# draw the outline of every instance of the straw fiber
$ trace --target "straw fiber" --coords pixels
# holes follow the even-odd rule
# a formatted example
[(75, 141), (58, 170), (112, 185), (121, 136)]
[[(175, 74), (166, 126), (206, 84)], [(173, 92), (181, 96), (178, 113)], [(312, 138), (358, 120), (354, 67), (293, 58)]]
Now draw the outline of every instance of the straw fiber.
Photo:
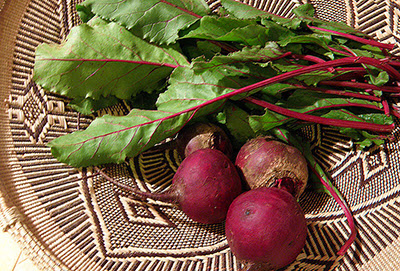
[[(71, 28), (80, 22), (74, 8), (78, 0), (0, 0), (1, 67), (0, 78), (0, 226), (12, 234), (39, 267), (44, 270), (136, 270), (140, 271), (199, 270), (238, 270), (238, 265), (227, 246), (222, 225), (198, 225), (187, 218), (179, 209), (160, 201), (143, 201), (86, 170), (79, 171), (56, 161), (45, 144), (57, 136), (87, 127), (94, 116), (80, 116), (67, 106), (63, 98), (45, 92), (32, 81), (35, 47), (42, 42), (58, 43), (65, 38)], [(329, 196), (308, 192), (302, 197), (300, 202), (306, 213), (309, 235), (305, 248), (294, 263), (287, 270), (399, 270), (400, 232), (400, 161), (399, 128), (394, 131), (394, 142), (362, 152), (356, 150), (351, 142), (328, 127), (316, 126), (305, 131), (305, 135), (311, 141), (314, 153), (333, 177), (337, 187), (346, 197), (355, 217), (359, 231), (356, 241), (344, 256), (335, 255), (349, 235), (349, 229), (341, 208)], [(392, 0), (316, 0), (311, 2), (320, 18), (345, 22), (384, 42), (398, 43), (400, 38), (400, 2)], [(121, 165), (109, 165), (105, 170), (113, 177), (126, 184), (150, 191), (162, 191), (167, 189), (180, 160), (175, 150), (167, 146), (155, 148)], [(288, 17), (292, 9), (307, 1), (287, 0), (256, 0), (243, 2)], [(122, 104), (100, 113), (124, 114), (130, 110), (126, 105)], [(208, 1), (213, 10), (218, 8), (218, 1)]]

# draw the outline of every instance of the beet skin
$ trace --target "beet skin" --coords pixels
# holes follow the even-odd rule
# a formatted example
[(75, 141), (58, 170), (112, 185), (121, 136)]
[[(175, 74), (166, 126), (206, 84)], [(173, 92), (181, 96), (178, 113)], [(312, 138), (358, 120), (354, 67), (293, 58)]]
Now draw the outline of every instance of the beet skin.
[(306, 159), (303, 155), (297, 148), (273, 139), (266, 137), (258, 137), (250, 140), (242, 146), (237, 155), (235, 163), (244, 180), (251, 189), (261, 187), (284, 186), (294, 197), (298, 198), (305, 189), (308, 179), (308, 167)]
[(229, 207), (232, 202), (242, 191), (242, 185), (240, 177), (234, 164), (227, 156), (220, 151), (215, 149), (200, 149), (190, 154), (183, 160), (173, 178), (172, 190), (175, 194), (180, 208), (191, 218), (195, 221), (205, 224), (219, 223), (224, 221)]
[(245, 192), (236, 198), (231, 205), (228, 212), (226, 220), (226, 234), (227, 240), (232, 252), (240, 262), (246, 266), (246, 270), (275, 270), (286, 266), (295, 260), (304, 247), (307, 235), (307, 229), (305, 216), (299, 204), (291, 194), (281, 189), (263, 187)]
[(209, 123), (198, 122), (184, 127), (178, 134), (177, 139), (177, 149), (182, 158), (187, 156), (197, 150), (207, 148), (216, 149), (222, 151), (228, 158), (233, 159), (233, 151), (232, 144), (229, 138), (223, 129), (215, 124)]

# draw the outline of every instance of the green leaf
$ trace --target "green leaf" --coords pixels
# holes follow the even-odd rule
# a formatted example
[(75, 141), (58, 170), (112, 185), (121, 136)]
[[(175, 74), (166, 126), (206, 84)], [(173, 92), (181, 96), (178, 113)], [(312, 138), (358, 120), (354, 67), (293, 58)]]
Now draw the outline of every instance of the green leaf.
[(328, 44), (330, 41), (330, 35), (309, 34), (304, 34), (306, 35), (289, 36), (288, 38), (281, 40), (278, 44), (283, 47), (287, 46), (290, 44), (295, 44), (297, 43), (311, 45), (309, 44), (314, 44), (323, 48), (328, 51), (330, 50), (328, 46)]
[(169, 81), (170, 85), (167, 91), (160, 94), (156, 104), (158, 109), (164, 111), (179, 112), (199, 105), (208, 100), (215, 98), (232, 90), (228, 91), (225, 87), (215, 84), (222, 78), (217, 75), (209, 74), (208, 81), (205, 81), (204, 77), (194, 74), (193, 70), (188, 67), (179, 67), (173, 72)]
[(300, 28), (301, 20), (294, 18), (286, 18), (272, 14), (249, 5), (235, 0), (221, 0), (221, 4), (227, 13), (237, 18), (242, 19), (252, 19), (261, 18), (265, 24), (265, 20), (272, 20), (278, 24), (290, 29), (295, 29)]
[(238, 148), (250, 139), (256, 137), (256, 133), (255, 133), (250, 125), (249, 121), (251, 116), (244, 110), (232, 103), (228, 101), (224, 108), (225, 120), (225, 127), (229, 130), (230, 134), (233, 138), (232, 139), (234, 146), (238, 147)]
[[(256, 83), (264, 79), (274, 76), (274, 71), (270, 68), (266, 68), (250, 63), (254, 61), (267, 62), (273, 57), (279, 57), (282, 53), (278, 47), (271, 44), (271, 45), (264, 48), (257, 47), (245, 48), (241, 51), (236, 52), (226, 56), (215, 56), (212, 60), (208, 61), (203, 58), (198, 58), (192, 62), (192, 67), (179, 67), (175, 69), (170, 78), (168, 90), (161, 94), (157, 102), (157, 106), (159, 110), (178, 112), (191, 107), (196, 106), (206, 101), (231, 92), (234, 90)], [(242, 95), (237, 95), (232, 99), (240, 99), (250, 94), (247, 93)], [(257, 89), (250, 93), (258, 92), (261, 89)]]
[(283, 115), (274, 112), (270, 110), (266, 109), (264, 114), (262, 115), (253, 115), (249, 117), (249, 124), (253, 131), (258, 134), (263, 134), (268, 131), (276, 127), (287, 124), (288, 122), (292, 120), (292, 119)]
[(200, 18), (211, 12), (205, 1), (201, 0), (188, 0), (184, 1), (174, 0), (127, 0), (123, 1), (117, 0), (86, 0), (80, 6), (85, 8), (85, 10), (97, 15), (106, 20), (114, 21), (130, 30), (137, 36), (155, 43), (162, 44), (170, 44), (175, 42), (178, 37), (179, 31), (186, 28), (194, 23)]
[(86, 7), (79, 4), (77, 4), (76, 7), (77, 12), (82, 22), (86, 23), (90, 21), (91, 19), (95, 17), (95, 14), (91, 12), (91, 10)]
[(237, 42), (246, 45), (264, 45), (267, 41), (266, 29), (254, 20), (241, 20), (234, 18), (226, 17), (206, 16), (201, 19), (199, 25), (185, 34), (182, 38), (197, 38), (211, 40), (231, 42)]
[(205, 71), (220, 72), (228, 76), (234, 74), (240, 76), (245, 76), (258, 77), (258, 81), (273, 76), (277, 74), (266, 64), (277, 58), (281, 57), (285, 52), (281, 50), (277, 44), (273, 42), (269, 42), (263, 47), (259, 46), (245, 47), (241, 50), (227, 55), (217, 55), (208, 61), (198, 58), (192, 64), (195, 73), (199, 74)]
[(135, 156), (174, 134), (187, 122), (193, 113), (191, 112), (174, 116), (172, 113), (153, 110), (141, 110), (135, 109), (125, 116), (113, 116), (107, 115), (95, 119), (85, 131), (79, 131), (56, 138), (47, 145), (51, 147), (52, 154), (60, 161), (75, 167), (82, 167), (98, 165), (110, 163), (122, 163), (126, 158)]
[(70, 102), (68, 105), (75, 110), (85, 115), (89, 115), (101, 109), (103, 109), (111, 106), (116, 104), (121, 101), (113, 96), (110, 96), (106, 98), (101, 96), (99, 100), (94, 100), (90, 98), (86, 98), (81, 100), (76, 99)]
[(128, 99), (144, 91), (153, 91), (159, 88), (161, 82), (166, 79), (176, 66), (189, 64), (186, 59), (176, 48), (156, 46), (136, 37), (124, 28), (115, 23), (108, 23), (98, 18), (91, 20), (89, 24), (82, 24), (72, 29), (66, 41), (61, 44), (43, 44), (38, 47), (36, 53), (34, 72), (34, 81), (45, 89), (68, 97), (80, 101), (87, 98), (98, 100), (106, 97), (113, 96), (119, 99)]

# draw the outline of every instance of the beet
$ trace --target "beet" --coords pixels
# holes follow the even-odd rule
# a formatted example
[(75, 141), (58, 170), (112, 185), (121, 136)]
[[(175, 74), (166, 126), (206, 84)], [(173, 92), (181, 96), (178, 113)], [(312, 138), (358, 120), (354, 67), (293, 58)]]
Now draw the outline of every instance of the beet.
[(229, 138), (225, 132), (222, 128), (214, 124), (210, 123), (199, 122), (197, 123), (185, 126), (177, 135), (177, 149), (182, 158), (184, 158), (195, 151), (201, 149), (207, 148), (216, 149), (222, 151), (230, 160), (233, 156), (233, 149), (232, 144)]
[(224, 221), (229, 207), (231, 203), (242, 191), (242, 186), (240, 177), (235, 166), (226, 155), (219, 151), (214, 149), (201, 149), (194, 152), (185, 158), (179, 167), (173, 179), (173, 188), (178, 196), (180, 208), (195, 221), (207, 224), (218, 223)]
[(238, 260), (244, 266), (243, 270), (261, 270), (265, 271), (270, 270), (275, 270), (286, 266), (295, 260), (302, 250), (305, 244), (307, 233), (306, 219), (300, 205), (292, 195), (284, 190), (272, 187), (272, 188), (262, 187), (245, 192), (236, 198), (232, 203), (229, 209), (226, 220), (226, 237), (231, 250)]
[(308, 179), (308, 168), (306, 159), (300, 151), (294, 147), (268, 137), (258, 137), (248, 141), (242, 146), (237, 155), (235, 163), (243, 179), (247, 184), (250, 189), (262, 187), (272, 187), (276, 186), (287, 190), (297, 199), (305, 189)]
[(98, 170), (105, 178), (117, 185), (134, 193), (136, 196), (173, 203), (180, 207), (185, 214), (193, 220), (200, 223), (207, 224), (221, 223), (225, 220), (228, 209), (231, 203), (242, 191), (242, 185), (240, 177), (234, 164), (227, 156), (220, 151), (215, 149), (200, 149), (190, 154), (182, 161), (173, 177), (172, 184), (170, 188), (164, 193), (157, 193), (145, 192), (134, 187), (128, 187), (123, 185), (109, 177), (99, 169)]

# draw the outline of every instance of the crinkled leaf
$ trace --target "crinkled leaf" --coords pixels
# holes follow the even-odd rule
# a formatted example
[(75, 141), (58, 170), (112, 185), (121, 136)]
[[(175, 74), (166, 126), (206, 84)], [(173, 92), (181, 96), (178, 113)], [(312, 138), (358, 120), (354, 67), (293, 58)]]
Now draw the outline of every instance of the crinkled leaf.
[(272, 129), (286, 124), (293, 119), (289, 118), (285, 116), (274, 112), (270, 110), (266, 109), (264, 114), (262, 115), (251, 115), (249, 118), (249, 124), (251, 128), (254, 132), (258, 134), (263, 133)]
[(324, 35), (309, 34), (305, 35), (290, 36), (287, 38), (280, 41), (279, 40), (279, 45), (283, 47), (284, 47), (290, 44), (297, 44), (295, 43), (304, 44), (308, 44), (306, 45), (314, 44), (319, 46), (323, 48), (328, 51), (330, 50), (328, 46), (327, 45), (330, 41), (330, 35)]
[(366, 36), (368, 35), (350, 26), (343, 22), (322, 20), (314, 16), (315, 12), (314, 6), (311, 4), (305, 4), (297, 7), (292, 10), (296, 17), (300, 19), (304, 22), (310, 25), (317, 26), (325, 29), (329, 29), (339, 31), (344, 33), (355, 34), (362, 36)]
[(210, 13), (210, 9), (204, 0), (188, 0), (184, 1), (176, 0), (126, 0), (122, 1), (118, 0), (87, 0), (80, 4), (80, 9), (85, 11), (85, 17), (90, 12), (110, 21), (114, 21), (124, 26), (137, 36), (155, 43), (164, 44), (170, 44), (175, 42), (178, 37), (179, 31), (193, 24), (200, 18)]
[(120, 99), (128, 99), (143, 91), (154, 91), (162, 81), (166, 79), (176, 66), (188, 64), (187, 60), (179, 51), (172, 47), (162, 47), (150, 44), (142, 39), (136, 37), (124, 28), (115, 23), (107, 23), (100, 19), (94, 19), (88, 24), (82, 24), (72, 29), (66, 41), (61, 44), (43, 44), (37, 47), (34, 72), (34, 80), (45, 89), (80, 101), (87, 98), (97, 100), (110, 95)]
[[(228, 73), (229, 70), (237, 71), (241, 70), (244, 76), (262, 77), (261, 79), (274, 76), (276, 73), (264, 64), (268, 63), (273, 60), (282, 56), (285, 52), (281, 50), (277, 44), (273, 42), (269, 42), (264, 46), (259, 46), (245, 47), (241, 50), (227, 55), (217, 55), (209, 61), (198, 59), (192, 63), (195, 73), (201, 73), (205, 71), (219, 71)], [(263, 68), (256, 72), (255, 70), (259, 63)]]
[(269, 20), (263, 19), (262, 21), (262, 25), (266, 28), (268, 40), (273, 41), (278, 41), (287, 39), (291, 37), (296, 37), (297, 33), (291, 30), (286, 27), (280, 25), (275, 22)]
[[(198, 106), (207, 101), (216, 98), (240, 88), (249, 85), (251, 81), (260, 81), (253, 78), (240, 78), (240, 75), (228, 77), (224, 74), (218, 72), (206, 71), (201, 74), (195, 74), (192, 68), (186, 67), (178, 67), (171, 75), (169, 82), (170, 84), (167, 90), (159, 95), (159, 99), (157, 101), (157, 108), (164, 111), (167, 110), (174, 112), (179, 112), (195, 106)], [(208, 114), (220, 109), (224, 102), (224, 99), (210, 106), (200, 109), (200, 115)]]
[(197, 38), (211, 40), (222, 41), (237, 42), (246, 45), (263, 45), (268, 41), (267, 36), (266, 29), (254, 20), (241, 20), (234, 18), (226, 17), (206, 16), (200, 19), (200, 24), (192, 29), (181, 38)]
[(290, 29), (296, 29), (300, 27), (301, 21), (297, 18), (291, 18), (291, 19), (275, 15), (262, 10), (256, 8), (247, 4), (234, 0), (221, 0), (221, 4), (222, 6), (228, 14), (232, 15), (237, 18), (242, 19), (251, 19), (260, 18), (264, 20), (272, 20), (277, 23)]
[[(192, 62), (192, 67), (179, 67), (175, 69), (170, 78), (168, 90), (161, 94), (157, 102), (157, 106), (159, 110), (165, 110), (177, 112), (200, 104), (207, 100), (215, 98), (241, 88), (258, 82), (264, 79), (269, 78), (275, 75), (273, 70), (269, 68), (263, 68), (258, 65), (254, 65), (250, 63), (253, 60), (263, 60), (267, 61), (271, 56), (278, 57), (281, 51), (275, 51), (276, 47), (265, 49), (255, 48), (244, 49), (248, 54), (241, 52), (233, 53), (227, 56), (215, 56), (212, 60), (207, 61), (203, 58), (199, 58)], [(241, 95), (237, 95), (231, 99), (240, 99), (250, 94), (246, 93)], [(259, 89), (252, 92), (251, 93), (258, 91)]]

